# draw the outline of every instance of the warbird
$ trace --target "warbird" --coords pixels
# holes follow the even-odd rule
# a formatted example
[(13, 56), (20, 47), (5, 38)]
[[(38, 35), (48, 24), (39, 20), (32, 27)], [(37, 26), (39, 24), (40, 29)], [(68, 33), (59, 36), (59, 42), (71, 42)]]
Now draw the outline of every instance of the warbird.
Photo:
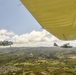
[(61, 46), (58, 46), (55, 42), (54, 45), (55, 47), (66, 48), (72, 48), (74, 46), (70, 46), (69, 43), (67, 43)]
[(10, 46), (14, 43), (12, 41), (0, 41), (0, 46)]
[(76, 21), (75, 23), (76, 19), (75, 20), (76, 12), (76, 0), (21, 0), (21, 1), (24, 5), (34, 17), (42, 27), (58, 38), (61, 40), (72, 40), (76, 39)]

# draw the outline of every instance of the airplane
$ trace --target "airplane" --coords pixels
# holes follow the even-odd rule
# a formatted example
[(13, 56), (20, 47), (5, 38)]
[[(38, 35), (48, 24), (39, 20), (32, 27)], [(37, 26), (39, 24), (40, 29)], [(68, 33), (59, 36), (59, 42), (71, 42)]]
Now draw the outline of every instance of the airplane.
[(12, 41), (7, 41), (3, 40), (5, 41), (0, 41), (0, 46), (10, 46), (10, 48), (13, 43)]
[(58, 46), (55, 42), (54, 45), (56, 47), (67, 48), (72, 48), (74, 46), (70, 46), (69, 43), (67, 43), (61, 46)]
[[(75, 40), (76, 38), (76, 32), (75, 34), (76, 30), (76, 12), (75, 14), (76, 10), (76, 1), (74, 0), (62, 0), (64, 1), (58, 0), (59, 1), (55, 0), (54, 1), (52, 0), (20, 0), (22, 3), (30, 13), (37, 21), (43, 28), (58, 38), (58, 39), (67, 41), (70, 40)], [(67, 43), (62, 46), (60, 47), (66, 48), (71, 47), (72, 49), (72, 46), (69, 46)], [(57, 46), (55, 42), (54, 44), (56, 46)]]

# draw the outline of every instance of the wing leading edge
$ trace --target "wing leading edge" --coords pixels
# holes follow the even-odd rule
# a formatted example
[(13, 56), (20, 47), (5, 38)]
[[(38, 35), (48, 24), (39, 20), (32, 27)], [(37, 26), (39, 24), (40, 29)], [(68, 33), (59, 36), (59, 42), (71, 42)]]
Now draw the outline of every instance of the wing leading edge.
[(76, 32), (75, 34), (76, 30), (76, 21), (75, 23), (76, 19), (75, 21), (76, 9), (76, 1), (74, 0), (21, 0), (21, 1), (24, 5), (34, 17), (39, 23), (42, 27), (51, 33), (58, 38), (62, 40), (65, 40), (76, 39)]

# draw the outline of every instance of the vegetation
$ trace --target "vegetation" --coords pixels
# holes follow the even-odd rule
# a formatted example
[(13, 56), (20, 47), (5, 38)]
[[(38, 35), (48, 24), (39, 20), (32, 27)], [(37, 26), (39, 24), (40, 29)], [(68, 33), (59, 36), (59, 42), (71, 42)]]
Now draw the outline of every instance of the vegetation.
[(60, 48), (56, 47), (58, 48), (46, 47), (23, 47), (19, 48), (15, 47), (16, 48), (12, 47), (10, 48), (0, 48), (0, 75), (76, 75), (76, 48)]

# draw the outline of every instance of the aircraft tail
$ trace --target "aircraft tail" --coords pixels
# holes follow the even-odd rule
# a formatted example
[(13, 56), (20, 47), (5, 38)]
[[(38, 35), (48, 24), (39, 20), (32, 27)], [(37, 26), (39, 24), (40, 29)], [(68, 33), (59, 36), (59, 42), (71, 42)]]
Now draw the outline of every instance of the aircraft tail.
[(55, 42), (54, 45), (54, 46), (58, 46)]

